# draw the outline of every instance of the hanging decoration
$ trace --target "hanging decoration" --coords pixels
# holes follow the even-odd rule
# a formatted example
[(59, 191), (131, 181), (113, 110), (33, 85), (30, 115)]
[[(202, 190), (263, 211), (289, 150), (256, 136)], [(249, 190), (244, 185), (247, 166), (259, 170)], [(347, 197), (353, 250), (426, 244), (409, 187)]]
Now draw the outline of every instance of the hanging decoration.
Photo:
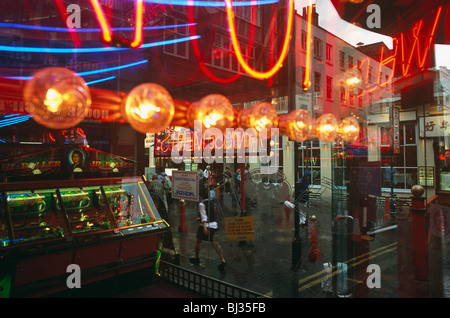
[(47, 127), (55, 129), (66, 129), (74, 126), (83, 120), (91, 109), (108, 109), (107, 121), (128, 122), (133, 128), (142, 133), (156, 133), (164, 130), (169, 126), (176, 126), (194, 128), (198, 120), (202, 125), (202, 129), (216, 128), (223, 132), (228, 128), (235, 128), (240, 127), (244, 129), (254, 128), (257, 132), (278, 128), (281, 134), (287, 136), (292, 140), (300, 142), (310, 138), (317, 138), (325, 142), (329, 142), (339, 139), (351, 143), (357, 140), (360, 130), (358, 122), (354, 116), (347, 117), (339, 122), (333, 114), (322, 114), (314, 123), (305, 109), (297, 109), (287, 114), (279, 116), (271, 104), (266, 102), (259, 103), (248, 109), (236, 109), (225, 96), (217, 94), (210, 94), (195, 102), (173, 100), (169, 92), (159, 84), (145, 83), (134, 88), (127, 94), (123, 93), (110, 97), (106, 97), (103, 90), (92, 89), (93, 95), (91, 100), (91, 90), (78, 74), (65, 68), (51, 67), (37, 72), (25, 85), (23, 92), (24, 99), (28, 106), (27, 110), (37, 122)]

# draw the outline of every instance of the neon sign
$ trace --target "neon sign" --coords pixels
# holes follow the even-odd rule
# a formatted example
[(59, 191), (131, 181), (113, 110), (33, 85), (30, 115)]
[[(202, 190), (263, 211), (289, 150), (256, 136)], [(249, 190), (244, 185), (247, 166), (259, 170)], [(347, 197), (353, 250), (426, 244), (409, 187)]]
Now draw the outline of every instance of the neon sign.
[[(368, 92), (372, 92), (377, 89), (385, 87), (391, 83), (396, 74), (400, 76), (407, 77), (412, 75), (416, 72), (421, 71), (427, 68), (427, 58), (434, 40), (436, 28), (442, 11), (442, 5), (437, 10), (427, 34), (423, 19), (416, 22), (410, 32), (409, 36), (406, 36), (404, 32), (400, 33), (399, 36), (393, 38), (393, 47), (392, 54), (384, 58), (384, 48), (381, 49), (379, 64), (379, 73), (381, 75), (382, 67), (386, 66), (391, 70), (384, 82), (379, 75), (375, 85), (366, 88), (358, 97), (360, 97)], [(370, 63), (370, 59), (366, 58), (361, 63), (360, 72), (365, 75), (365, 82), (368, 82)]]
[[(224, 134), (223, 139), (215, 139), (215, 135), (208, 136), (207, 134), (199, 135), (190, 130), (188, 133), (189, 134), (186, 138), (185, 131), (179, 131), (172, 128), (167, 128), (164, 133), (155, 139), (155, 155), (160, 156), (171, 156), (172, 151), (181, 148), (185, 151), (191, 152), (194, 151), (202, 151), (206, 149), (213, 149), (218, 150), (225, 149), (229, 150), (230, 149), (236, 150), (241, 149), (250, 149), (252, 146), (252, 137), (251, 135), (235, 131), (229, 136)], [(261, 148), (266, 148), (261, 139), (259, 141)]]
[[(158, 12), (162, 10), (162, 12), (166, 11), (165, 6), (160, 4), (145, 6), (144, 0), (135, 0), (135, 6), (133, 14), (134, 15), (132, 23), (134, 27), (133, 37), (131, 41), (114, 36), (113, 30), (110, 25), (107, 17), (101, 5), (98, 0), (89, 0), (90, 3), (93, 9), (97, 20), (102, 31), (102, 40), (109, 44), (115, 44), (119, 46), (127, 46), (133, 48), (137, 48), (141, 47), (143, 43), (144, 19), (144, 15), (146, 8), (149, 13), (148, 17), (152, 19), (156, 16)], [(162, 9), (158, 11), (157, 9)]]
[(232, 45), (239, 63), (247, 73), (256, 78), (261, 79), (267, 79), (271, 77), (276, 74), (283, 65), (285, 59), (287, 55), (290, 43), (291, 36), (293, 24), (294, 14), (294, 5), (293, 0), (289, 0), (289, 4), (287, 8), (287, 15), (286, 28), (284, 38), (280, 55), (276, 63), (270, 70), (261, 72), (254, 69), (249, 66), (245, 60), (242, 54), (236, 31), (234, 14), (231, 2), (230, 0), (225, 0), (226, 6), (227, 18)]

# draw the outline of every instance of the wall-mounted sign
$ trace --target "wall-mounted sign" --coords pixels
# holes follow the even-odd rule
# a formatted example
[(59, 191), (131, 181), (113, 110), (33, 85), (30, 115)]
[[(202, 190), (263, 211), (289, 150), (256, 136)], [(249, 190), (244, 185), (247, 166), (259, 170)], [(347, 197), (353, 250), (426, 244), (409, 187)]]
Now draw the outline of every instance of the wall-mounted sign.
[(246, 216), (244, 217), (235, 217), (225, 218), (225, 232), (228, 239), (232, 241), (254, 241), (254, 223), (253, 216)]
[(439, 116), (435, 116), (419, 117), (419, 136), (424, 138), (424, 132), (426, 137), (442, 137), (450, 135), (450, 116), (446, 115), (446, 116), (441, 115)]
[(199, 180), (198, 176), (199, 176), (197, 171), (184, 171), (172, 170), (172, 197), (176, 199), (180, 199), (192, 201), (199, 201)]
[(419, 181), (419, 185), (424, 186), (434, 187), (434, 168), (433, 166), (429, 167), (419, 166), (418, 169), (419, 173), (418, 177)]

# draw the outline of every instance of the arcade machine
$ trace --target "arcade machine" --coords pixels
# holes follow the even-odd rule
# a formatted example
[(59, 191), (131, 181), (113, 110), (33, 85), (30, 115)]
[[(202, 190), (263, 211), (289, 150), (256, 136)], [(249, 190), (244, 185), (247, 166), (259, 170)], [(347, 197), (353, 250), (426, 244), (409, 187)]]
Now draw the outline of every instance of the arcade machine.
[[(0, 184), (1, 199), (0, 212), (0, 297), (14, 297), (43, 296), (68, 289), (67, 280), (74, 265), (80, 270), (82, 285), (145, 268), (151, 268), (153, 275), (157, 275), (164, 234), (169, 231), (169, 226), (159, 213), (143, 180), (138, 177), (125, 177), (135, 164), (128, 159), (88, 147), (82, 142), (73, 142), (74, 138), (83, 140), (83, 133), (71, 131), (71, 143), (58, 147), (0, 161), (0, 171), (9, 181)], [(42, 175), (41, 181), (29, 181), (33, 175)]]

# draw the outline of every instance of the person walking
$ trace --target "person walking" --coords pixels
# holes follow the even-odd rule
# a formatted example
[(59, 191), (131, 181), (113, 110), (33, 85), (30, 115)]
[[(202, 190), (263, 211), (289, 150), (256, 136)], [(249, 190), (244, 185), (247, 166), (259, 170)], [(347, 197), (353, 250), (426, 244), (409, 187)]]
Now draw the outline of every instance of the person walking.
[(298, 206), (301, 220), (299, 220), (302, 225), (303, 226), (307, 226), (308, 220), (306, 213), (302, 212), (301, 205), (305, 206), (305, 207), (309, 206), (309, 189), (308, 189), (311, 183), (311, 173), (307, 170), (305, 170), (303, 177), (299, 179), (295, 187), (295, 193), (296, 191), (295, 199), (295, 203), (300, 205)]
[(229, 167), (227, 167), (225, 172), (223, 173), (224, 187), (226, 193), (230, 194), (231, 190), (231, 181), (232, 175), (230, 171)]
[(233, 176), (235, 185), (235, 190), (236, 192), (240, 192), (240, 188), (241, 178), (240, 169), (238, 168), (234, 174)]
[(214, 201), (208, 199), (208, 192), (202, 189), (200, 193), (199, 212), (199, 216), (196, 220), (200, 222), (197, 230), (195, 248), (195, 257), (190, 258), (190, 262), (195, 265), (200, 265), (200, 260), (199, 256), (201, 248), (202, 241), (209, 241), (216, 251), (218, 255), (220, 260), (220, 264), (218, 266), (219, 270), (223, 271), (225, 266), (225, 260), (218, 246), (214, 240), (214, 235), (218, 229), (218, 225), (216, 220), (216, 216), (215, 207)]

